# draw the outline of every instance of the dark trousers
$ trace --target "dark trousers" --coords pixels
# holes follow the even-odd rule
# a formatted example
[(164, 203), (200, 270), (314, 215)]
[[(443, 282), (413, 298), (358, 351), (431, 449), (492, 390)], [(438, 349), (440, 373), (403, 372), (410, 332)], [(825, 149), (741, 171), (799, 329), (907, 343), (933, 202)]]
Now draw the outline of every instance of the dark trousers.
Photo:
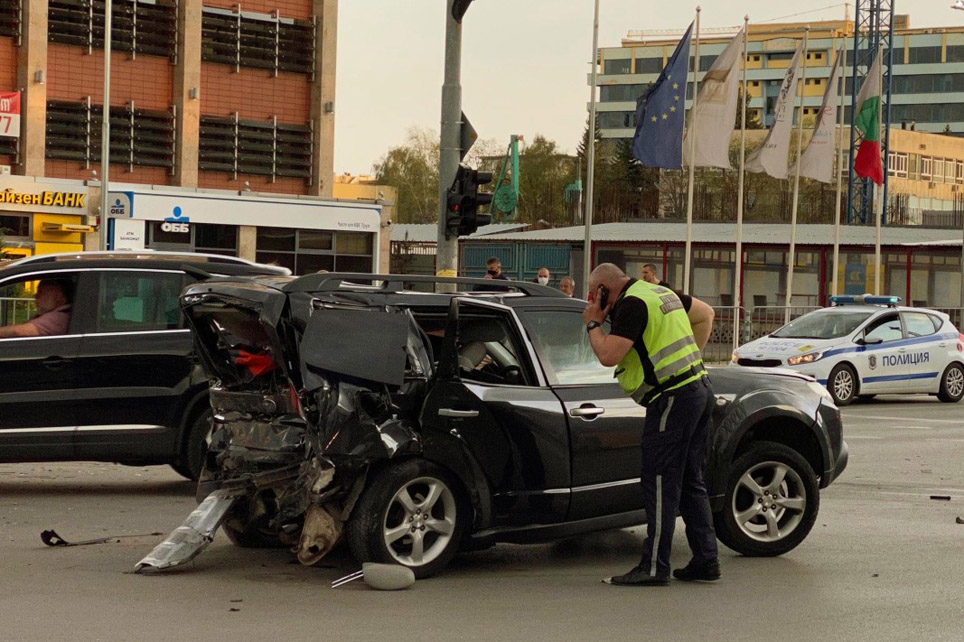
[(699, 564), (718, 561), (718, 552), (716, 538), (703, 472), (709, 423), (715, 400), (709, 380), (705, 377), (662, 396), (648, 407), (642, 440), (642, 469), (641, 480), (647, 517), (647, 535), (643, 548), (641, 567), (653, 576), (668, 578), (670, 573), (670, 555), (677, 512), (683, 517), (688, 542), (695, 562)]

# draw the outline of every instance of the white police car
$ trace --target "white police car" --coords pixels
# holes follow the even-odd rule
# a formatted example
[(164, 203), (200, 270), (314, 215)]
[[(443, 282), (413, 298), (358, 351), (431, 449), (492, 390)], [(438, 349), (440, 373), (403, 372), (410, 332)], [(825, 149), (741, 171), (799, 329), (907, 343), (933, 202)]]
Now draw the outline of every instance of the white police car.
[(964, 395), (964, 338), (946, 314), (927, 309), (899, 307), (900, 297), (860, 295), (830, 297), (834, 306), (809, 313), (796, 319), (771, 334), (739, 347), (733, 354), (732, 363), (744, 366), (788, 368), (812, 376), (827, 387), (837, 406), (847, 405), (857, 397), (867, 398), (886, 393), (925, 393), (936, 395), (944, 402), (958, 402)]

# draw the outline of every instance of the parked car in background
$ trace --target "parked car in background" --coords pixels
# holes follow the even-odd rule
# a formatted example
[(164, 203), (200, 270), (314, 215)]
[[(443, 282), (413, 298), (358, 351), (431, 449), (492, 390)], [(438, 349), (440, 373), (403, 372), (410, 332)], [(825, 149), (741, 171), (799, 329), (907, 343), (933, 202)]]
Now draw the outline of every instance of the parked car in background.
[(284, 275), (289, 271), (223, 256), (153, 252), (94, 252), (57, 255), (43, 255), (9, 263), (0, 270), (0, 327), (25, 322), (34, 313), (33, 295), (42, 280), (62, 282), (72, 295), (69, 325), (64, 335), (0, 339), (0, 462), (91, 460), (139, 464), (169, 464), (180, 474), (196, 480), (201, 466), (210, 420), (207, 377), (193, 352), (193, 340), (180, 312), (179, 295), (184, 286), (212, 275)]
[[(195, 513), (137, 566), (142, 569), (162, 569), (184, 563), (203, 550), (220, 524), (238, 546), (292, 545), (303, 564), (317, 563), (343, 536), (357, 560), (403, 564), (421, 578), (440, 571), (460, 548), (476, 548), (496, 542), (528, 542), (643, 524), (640, 444), (645, 412), (621, 391), (611, 369), (600, 365), (589, 344), (582, 315), (585, 303), (539, 285), (505, 281), (512, 291), (442, 294), (408, 291), (411, 284), (451, 283), (469, 289), (483, 280), (324, 274), (299, 277), (226, 278), (187, 287), (181, 299), (212, 382), (213, 427)], [(848, 458), (839, 412), (822, 386), (796, 373), (720, 368), (710, 371), (717, 398), (707, 464), (707, 482), (720, 540), (745, 555), (770, 556), (790, 551), (806, 538), (818, 514), (819, 492), (843, 472)]]
[(924, 393), (935, 395), (943, 402), (959, 402), (964, 395), (964, 337), (945, 314), (929, 309), (898, 306), (900, 297), (839, 296), (830, 298), (836, 305), (803, 315), (767, 336), (741, 346), (733, 353), (732, 362), (737, 365), (771, 368), (787, 368), (813, 377), (827, 388), (837, 405), (844, 406), (859, 398), (870, 398), (878, 394)]

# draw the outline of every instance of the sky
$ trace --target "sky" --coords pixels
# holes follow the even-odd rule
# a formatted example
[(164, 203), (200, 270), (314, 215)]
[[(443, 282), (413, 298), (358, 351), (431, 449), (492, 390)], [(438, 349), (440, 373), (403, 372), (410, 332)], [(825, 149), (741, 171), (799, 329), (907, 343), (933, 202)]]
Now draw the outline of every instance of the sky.
[[(588, 81), (592, 51), (593, 0), (474, 0), (463, 21), (462, 66), (462, 108), (481, 137), (507, 146), (512, 133), (531, 141), (537, 133), (557, 142), (562, 152), (573, 153), (585, 127), (590, 96)], [(390, 148), (404, 143), (408, 131), (414, 127), (439, 131), (446, 0), (340, 0), (337, 57), (335, 173), (368, 174)], [(601, 0), (599, 47), (618, 46), (629, 30), (684, 29), (695, 16), (696, 3), (644, 0)], [(832, 0), (801, 0), (791, 3), (767, 1), (702, 0), (702, 27), (728, 27), (741, 25), (745, 13), (752, 21), (843, 19), (844, 3), (832, 4)], [(952, 0), (917, 0), (896, 4), (899, 14), (912, 5), (911, 27), (964, 25), (964, 11), (951, 11)]]

